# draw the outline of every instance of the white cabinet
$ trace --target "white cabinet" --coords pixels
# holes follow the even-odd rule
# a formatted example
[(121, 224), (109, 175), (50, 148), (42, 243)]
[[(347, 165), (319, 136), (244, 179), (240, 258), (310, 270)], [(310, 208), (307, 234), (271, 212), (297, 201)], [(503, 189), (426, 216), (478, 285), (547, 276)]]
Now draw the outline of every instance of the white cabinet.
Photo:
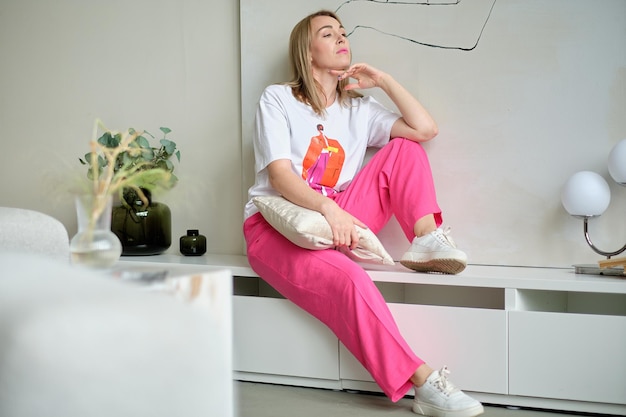
[[(446, 364), (453, 373), (451, 377), (455, 383), (467, 390), (503, 394), (507, 394), (507, 354), (506, 337), (507, 325), (505, 312), (494, 310), (390, 303), (390, 308), (401, 332), (415, 353), (433, 367), (438, 368)], [(365, 370), (342, 345), (341, 352), (340, 373), (342, 380), (363, 381), (374, 381)], [(343, 383), (346, 388), (358, 388), (361, 384)]]
[(233, 320), (234, 371), (258, 374), (277, 375), (339, 381), (338, 360), (338, 340), (325, 326), (287, 300), (267, 297), (235, 296), (233, 304)]
[[(618, 278), (576, 276), (571, 270), (471, 266), (460, 276), (442, 276), (407, 272), (400, 267), (367, 270), (387, 301), (401, 332), (417, 354), (435, 368), (446, 365), (452, 370), (455, 383), (481, 400), (500, 404), (624, 415), (626, 409), (626, 281)], [(315, 320), (305, 323), (297, 308), (289, 313), (251, 304), (247, 314), (254, 317), (254, 326), (260, 329), (271, 328), (260, 331), (269, 339), (275, 339), (279, 345), (299, 346), (302, 342), (320, 341), (318, 334), (323, 332)], [(337, 363), (340, 388), (380, 391), (370, 376), (340, 343)], [(264, 358), (254, 357), (239, 371), (313, 376), (312, 371), (296, 371), (296, 367), (285, 369), (287, 355), (280, 349), (273, 360), (271, 349)], [(236, 358), (251, 349), (239, 346), (235, 339)], [(336, 339), (330, 335), (326, 345), (331, 350), (336, 348)], [(244, 324), (236, 313), (235, 331)], [(246, 347), (263, 339), (259, 333)], [(326, 351), (318, 345), (314, 352)], [(332, 361), (333, 354), (323, 359)], [(294, 380), (284, 380), (292, 385)]]
[(514, 395), (619, 404), (626, 404), (626, 317), (560, 313), (532, 312), (510, 312), (509, 316), (510, 394)]
[(454, 383), (468, 391), (488, 392), (507, 394), (507, 376), (506, 315), (504, 311), (472, 308), (408, 305), (390, 305), (401, 331), (414, 351), (434, 368), (447, 365), (452, 372)]
[(518, 289), (514, 291), (509, 320), (509, 359), (510, 381), (509, 394), (519, 396), (626, 405), (626, 295), (624, 291), (625, 281), (618, 278), (610, 279), (596, 277), (574, 276), (574, 282), (580, 285), (573, 291), (557, 291), (553, 289)]
[[(381, 291), (404, 337), (417, 354), (435, 368), (446, 365), (451, 369), (453, 381), (478, 399), (490, 403), (607, 414), (626, 415), (626, 279), (576, 275), (571, 269), (471, 266), (458, 276), (413, 273), (401, 267), (368, 267), (368, 273)], [(244, 380), (341, 389), (379, 390), (368, 374), (327, 328), (273, 291), (248, 267), (245, 257), (212, 255), (190, 258), (170, 255), (143, 258), (155, 262), (192, 263), (230, 268), (234, 277), (234, 356), (235, 378)]]

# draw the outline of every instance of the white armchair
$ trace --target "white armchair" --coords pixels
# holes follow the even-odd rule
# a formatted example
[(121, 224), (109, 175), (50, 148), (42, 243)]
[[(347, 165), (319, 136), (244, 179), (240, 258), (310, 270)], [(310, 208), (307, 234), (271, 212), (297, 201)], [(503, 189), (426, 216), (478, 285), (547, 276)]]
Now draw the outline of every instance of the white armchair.
[(69, 261), (69, 241), (68, 234), (63, 224), (56, 219), (46, 214), (28, 209), (4, 207), (0, 207), (0, 251), (23, 252), (39, 255), (43, 255), (57, 259)]

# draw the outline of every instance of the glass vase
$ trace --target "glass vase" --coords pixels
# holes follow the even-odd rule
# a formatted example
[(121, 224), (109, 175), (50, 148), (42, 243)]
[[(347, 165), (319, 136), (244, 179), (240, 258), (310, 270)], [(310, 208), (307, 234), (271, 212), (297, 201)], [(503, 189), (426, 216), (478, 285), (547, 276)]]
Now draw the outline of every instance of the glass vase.
[(166, 204), (153, 201), (150, 191), (142, 189), (147, 202), (143, 201), (133, 189), (124, 190), (122, 203), (114, 207), (112, 213), (112, 229), (122, 243), (122, 255), (127, 256), (158, 255), (167, 250), (171, 245), (171, 211)]
[(71, 260), (73, 264), (94, 268), (106, 269), (111, 267), (119, 260), (122, 250), (121, 242), (115, 234), (110, 231), (112, 207), (112, 196), (97, 196), (86, 194), (77, 196), (75, 200), (78, 224), (78, 233), (70, 240), (70, 248)]

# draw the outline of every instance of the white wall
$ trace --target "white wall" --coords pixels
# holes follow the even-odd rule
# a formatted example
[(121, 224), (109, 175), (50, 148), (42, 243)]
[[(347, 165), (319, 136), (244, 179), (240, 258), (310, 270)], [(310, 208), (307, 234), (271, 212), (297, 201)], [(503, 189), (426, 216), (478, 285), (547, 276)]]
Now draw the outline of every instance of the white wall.
[[(418, 0), (391, 3), (366, 1), (317, 0), (305, 3), (282, 0), (241, 0), (243, 156), (244, 183), (252, 184), (253, 157), (250, 136), (255, 103), (265, 85), (289, 79), (286, 57), (289, 33), (294, 24), (305, 15), (321, 8), (337, 10), (349, 32), (359, 25), (374, 27), (395, 36), (360, 28), (350, 35), (355, 61), (366, 61), (392, 74), (423, 102), (440, 124), (440, 135), (427, 145), (446, 225), (452, 226), (454, 239), (469, 255), (470, 263), (506, 265), (567, 266), (576, 263), (592, 263), (601, 258), (585, 245), (581, 221), (568, 216), (560, 204), (560, 190), (570, 175), (579, 170), (596, 170), (609, 181), (614, 199), (605, 215), (591, 222), (591, 237), (601, 249), (614, 251), (626, 242), (626, 189), (615, 184), (608, 175), (606, 160), (613, 145), (626, 136), (626, 3), (622, 0), (587, 1), (578, 0), (464, 0), (455, 5), (418, 4)], [(395, 258), (405, 250), (407, 243), (392, 225), (381, 233), (384, 244)], [(424, 46), (406, 39), (445, 47)], [(482, 36), (474, 47), (484, 25)]]
[(0, 130), (2, 149), (0, 169), (0, 205), (36, 209), (59, 218), (66, 226), (71, 237), (76, 231), (76, 216), (69, 188), (86, 173), (77, 158), (87, 152), (94, 119), (99, 117), (112, 129), (138, 128), (156, 132), (160, 126), (169, 126), (182, 154), (182, 161), (175, 170), (181, 181), (175, 189), (157, 199), (170, 205), (173, 215), (173, 243), (170, 251), (178, 251), (178, 238), (189, 228), (197, 228), (208, 237), (208, 250), (217, 253), (240, 253), (244, 242), (241, 236), (242, 196), (241, 191), (239, 45), (239, 4), (234, 0), (118, 0), (96, 1), (70, 0), (3, 0), (0, 4)]
[[(163, 124), (170, 127), (184, 157), (176, 172), (181, 180), (177, 188), (159, 198), (172, 208), (174, 244), (170, 251), (177, 251), (177, 237), (193, 226), (208, 236), (209, 252), (242, 254), (241, 215), (246, 189), (253, 182), (250, 124), (258, 96), (266, 84), (287, 79), (286, 45), (290, 29), (299, 18), (321, 7), (337, 9), (342, 1), (241, 0), (241, 34), (239, 2), (228, 0), (111, 0), (104, 2), (73, 0), (3, 0), (0, 5), (0, 205), (37, 209), (61, 219), (73, 236), (77, 224), (68, 184), (85, 172), (76, 159), (86, 152), (94, 118), (99, 117), (112, 129), (132, 127), (156, 130)], [(599, 259), (584, 243), (580, 222), (566, 215), (559, 203), (560, 187), (573, 172), (585, 169), (596, 170), (608, 178), (605, 160), (611, 146), (626, 135), (626, 3), (622, 0), (498, 0), (476, 50), (466, 52), (425, 47), (360, 29), (351, 36), (356, 60), (364, 60), (393, 73), (424, 102), (440, 123), (441, 135), (428, 145), (444, 215), (459, 245), (468, 251), (472, 263), (562, 265)], [(345, 24), (393, 22), (391, 29), (402, 28), (401, 34), (430, 42), (466, 46), (472, 44), (492, 0), (464, 0), (457, 6), (430, 6), (402, 13), (365, 1), (352, 1), (340, 9)], [(610, 183), (614, 198), (607, 214), (592, 223), (592, 235), (600, 248), (615, 249), (626, 241), (626, 190)], [(383, 239), (391, 252), (401, 252), (406, 244), (393, 235)]]

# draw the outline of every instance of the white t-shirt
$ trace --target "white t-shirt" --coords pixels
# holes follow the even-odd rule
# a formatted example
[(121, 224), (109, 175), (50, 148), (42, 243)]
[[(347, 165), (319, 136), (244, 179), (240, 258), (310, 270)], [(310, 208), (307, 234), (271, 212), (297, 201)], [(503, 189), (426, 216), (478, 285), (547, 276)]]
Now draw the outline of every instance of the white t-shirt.
[(279, 194), (269, 184), (267, 166), (272, 162), (279, 159), (289, 159), (295, 172), (313, 188), (325, 195), (331, 195), (345, 189), (359, 170), (368, 147), (381, 147), (389, 142), (392, 125), (400, 116), (384, 107), (372, 97), (353, 98), (349, 107), (342, 106), (336, 101), (326, 109), (327, 115), (321, 117), (314, 112), (311, 107), (299, 101), (293, 96), (291, 87), (284, 85), (271, 85), (265, 89), (260, 99), (256, 115), (253, 142), (254, 146), (256, 179), (248, 194), (249, 200), (244, 209), (244, 219), (258, 212), (251, 200), (254, 196)]

